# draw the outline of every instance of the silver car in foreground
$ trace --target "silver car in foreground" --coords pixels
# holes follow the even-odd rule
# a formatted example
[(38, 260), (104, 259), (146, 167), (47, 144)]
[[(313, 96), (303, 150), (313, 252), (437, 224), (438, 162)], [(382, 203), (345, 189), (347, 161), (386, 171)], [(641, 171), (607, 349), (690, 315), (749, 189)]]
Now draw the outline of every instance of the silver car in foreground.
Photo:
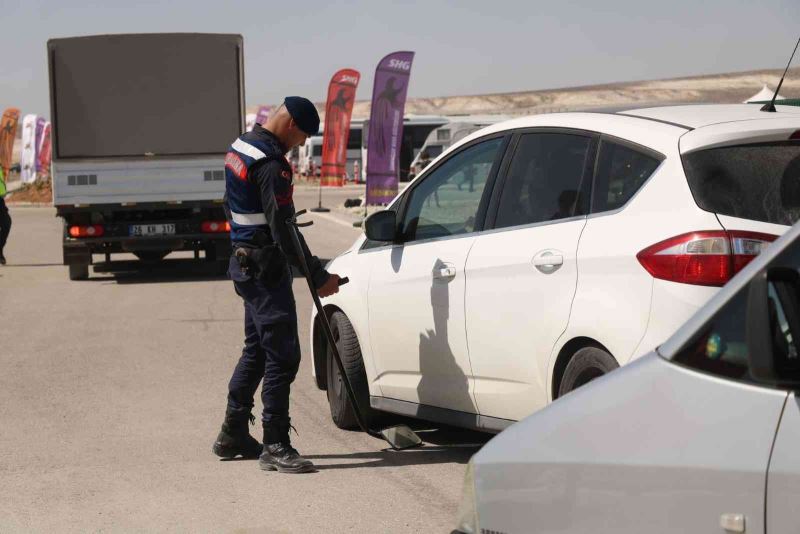
[(668, 341), (652, 353), (555, 401), (552, 405), (504, 431), (477, 453), (468, 466), (457, 533), (644, 533), (667, 532), (800, 533), (800, 346), (800, 223), (796, 225), (739, 274)]

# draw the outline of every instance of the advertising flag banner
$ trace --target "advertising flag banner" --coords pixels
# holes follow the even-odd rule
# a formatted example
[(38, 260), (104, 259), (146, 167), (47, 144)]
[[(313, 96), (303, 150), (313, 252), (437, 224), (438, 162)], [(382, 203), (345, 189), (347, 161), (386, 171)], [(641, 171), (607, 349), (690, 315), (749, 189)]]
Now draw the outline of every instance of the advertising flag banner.
[(255, 113), (247, 113), (245, 117), (246, 118), (245, 125), (245, 132), (250, 131), (254, 128), (255, 123), (256, 115)]
[(40, 175), (44, 177), (50, 177), (51, 173), (52, 142), (51, 141), (51, 122), (46, 122), (43, 128), (42, 140), (37, 161), (37, 165)]
[(38, 174), (41, 170), (39, 163), (39, 156), (41, 149), (41, 145), (43, 137), (43, 132), (46, 121), (44, 117), (38, 116), (36, 120), (35, 127), (35, 172)]
[(323, 148), (321, 170), (321, 186), (343, 186), (346, 173), (347, 151), (350, 129), (350, 123), (355, 96), (361, 73), (352, 69), (342, 69), (335, 73), (331, 80), (329, 85), (325, 116), (325, 122), (323, 134)]
[(22, 147), (20, 159), (20, 176), (23, 183), (30, 183), (36, 180), (36, 148), (35, 129), (37, 116), (33, 114), (28, 114), (23, 117), (22, 126)]
[(2, 166), (4, 174), (7, 178), (12, 163), (13, 149), (20, 112), (18, 108), (7, 108), (4, 112), (0, 121), (0, 166)]
[(270, 113), (272, 109), (272, 106), (261, 105), (258, 109), (255, 120), (255, 124), (256, 123), (263, 126), (267, 121), (269, 117)]
[(366, 200), (367, 205), (381, 205), (390, 202), (398, 192), (399, 178), (399, 156), (402, 137), (404, 109), (414, 52), (395, 52), (384, 57), (378, 64), (375, 75), (371, 108), (368, 130), (368, 146), (366, 176), (367, 183)]

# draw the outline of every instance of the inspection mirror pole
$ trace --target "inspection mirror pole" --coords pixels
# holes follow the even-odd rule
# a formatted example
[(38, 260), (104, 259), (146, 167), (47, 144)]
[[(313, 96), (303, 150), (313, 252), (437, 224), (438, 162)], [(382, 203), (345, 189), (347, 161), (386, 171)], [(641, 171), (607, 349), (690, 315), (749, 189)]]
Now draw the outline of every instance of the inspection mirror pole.
[[(336, 364), (359, 427), (366, 433), (374, 437), (385, 440), (393, 449), (398, 450), (415, 447), (422, 445), (422, 441), (416, 433), (406, 425), (397, 425), (377, 431), (368, 427), (363, 416), (350, 380), (342, 363), (329, 321), (311, 278), (301, 241), (299, 228), (312, 225), (313, 221), (299, 223), (296, 218), (305, 213), (305, 210), (301, 210), (288, 220), (287, 223), (301, 270), (306, 279), (317, 312), (317, 316), (325, 334), (331, 354)], [(345, 277), (340, 280), (340, 286), (350, 281)]]

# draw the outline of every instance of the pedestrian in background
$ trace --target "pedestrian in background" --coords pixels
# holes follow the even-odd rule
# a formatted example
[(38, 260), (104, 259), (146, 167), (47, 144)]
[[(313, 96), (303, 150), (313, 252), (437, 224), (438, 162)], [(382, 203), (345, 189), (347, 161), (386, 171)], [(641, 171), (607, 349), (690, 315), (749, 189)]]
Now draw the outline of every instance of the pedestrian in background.
[(0, 165), (0, 265), (6, 265), (6, 259), (4, 255), (4, 249), (9, 235), (12, 222), (7, 206), (6, 206), (4, 198), (7, 192), (5, 178), (2, 167)]

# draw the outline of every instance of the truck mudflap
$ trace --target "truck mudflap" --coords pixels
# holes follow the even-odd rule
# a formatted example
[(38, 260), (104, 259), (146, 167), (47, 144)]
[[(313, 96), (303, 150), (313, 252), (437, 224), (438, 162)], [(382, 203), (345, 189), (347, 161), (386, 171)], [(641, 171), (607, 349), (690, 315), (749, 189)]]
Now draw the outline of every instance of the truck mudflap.
[(87, 244), (78, 242), (65, 242), (63, 248), (63, 265), (71, 265), (90, 264), (92, 259), (92, 254), (91, 249)]

